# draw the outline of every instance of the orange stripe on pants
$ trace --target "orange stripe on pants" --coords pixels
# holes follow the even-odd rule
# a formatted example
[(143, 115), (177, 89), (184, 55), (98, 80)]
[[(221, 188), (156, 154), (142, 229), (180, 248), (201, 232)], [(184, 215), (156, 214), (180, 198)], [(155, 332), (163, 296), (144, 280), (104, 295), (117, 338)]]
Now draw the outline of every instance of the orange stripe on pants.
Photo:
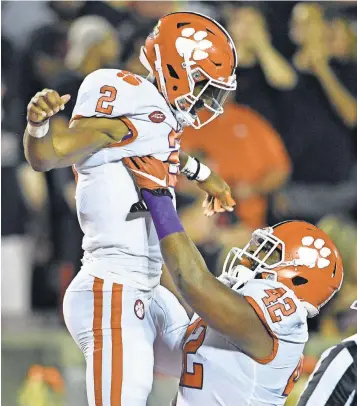
[(103, 305), (103, 288), (104, 280), (97, 278), (95, 278), (93, 283), (94, 301), (93, 333), (94, 339), (93, 367), (94, 386), (95, 406), (102, 406), (102, 360), (103, 340), (102, 327)]
[(121, 398), (123, 375), (123, 356), (122, 333), (121, 318), (122, 320), (122, 294), (123, 286), (114, 283), (112, 287), (111, 319), (112, 345), (112, 367), (111, 390), (111, 406), (121, 406)]

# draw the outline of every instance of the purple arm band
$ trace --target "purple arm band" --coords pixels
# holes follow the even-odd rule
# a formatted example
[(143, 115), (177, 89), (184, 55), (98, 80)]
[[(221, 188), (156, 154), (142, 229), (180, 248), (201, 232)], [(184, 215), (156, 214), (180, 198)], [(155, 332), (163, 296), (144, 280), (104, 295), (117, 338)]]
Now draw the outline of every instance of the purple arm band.
[(177, 213), (173, 205), (172, 200), (169, 196), (155, 196), (148, 191), (143, 189), (142, 195), (147, 205), (150, 212), (160, 241), (164, 238), (171, 234), (185, 231), (181, 223)]

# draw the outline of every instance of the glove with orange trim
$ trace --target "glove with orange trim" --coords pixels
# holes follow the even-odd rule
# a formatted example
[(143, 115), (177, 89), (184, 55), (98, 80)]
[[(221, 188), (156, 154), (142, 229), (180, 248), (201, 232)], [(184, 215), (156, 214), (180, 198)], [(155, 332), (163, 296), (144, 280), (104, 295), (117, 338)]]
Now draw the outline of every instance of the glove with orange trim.
[[(140, 190), (148, 190), (153, 194), (159, 196), (168, 196), (172, 198), (169, 188), (175, 186), (177, 179), (177, 174), (169, 173), (172, 169), (172, 165), (166, 162), (163, 162), (150, 156), (144, 157), (132, 157), (123, 159), (124, 163), (134, 177), (136, 184)], [(142, 200), (132, 205), (130, 212), (132, 213), (146, 211), (148, 210), (144, 200)]]

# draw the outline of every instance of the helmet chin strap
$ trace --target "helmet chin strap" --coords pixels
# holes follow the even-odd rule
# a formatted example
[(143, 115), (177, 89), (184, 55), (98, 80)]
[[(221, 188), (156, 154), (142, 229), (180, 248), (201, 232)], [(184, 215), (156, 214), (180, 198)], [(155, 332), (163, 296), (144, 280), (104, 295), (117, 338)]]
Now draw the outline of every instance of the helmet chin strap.
[(185, 115), (173, 108), (173, 107), (169, 101), (165, 82), (164, 73), (163, 75), (161, 56), (159, 46), (158, 44), (155, 44), (154, 47), (156, 58), (155, 64), (155, 68), (158, 73), (159, 82), (161, 90), (162, 93), (164, 97), (172, 112), (181, 126), (186, 126), (190, 125), (190, 124), (185, 117)]
[(153, 72), (149, 62), (146, 55), (144, 46), (142, 46), (140, 52), (139, 59), (141, 63), (148, 71), (152, 76)]
[(155, 53), (156, 55), (155, 68), (158, 73), (159, 80), (160, 84), (161, 91), (167, 101), (168, 101), (168, 97), (166, 88), (165, 79), (163, 73), (162, 67), (161, 56), (159, 46), (160, 45), (156, 44), (154, 46)]
[(182, 66), (186, 71), (186, 72), (191, 94), (193, 92), (195, 85), (195, 83), (192, 76), (192, 71), (191, 66), (192, 66), (196, 64), (194, 61), (189, 60), (187, 54), (183, 54), (184, 62), (183, 61)]

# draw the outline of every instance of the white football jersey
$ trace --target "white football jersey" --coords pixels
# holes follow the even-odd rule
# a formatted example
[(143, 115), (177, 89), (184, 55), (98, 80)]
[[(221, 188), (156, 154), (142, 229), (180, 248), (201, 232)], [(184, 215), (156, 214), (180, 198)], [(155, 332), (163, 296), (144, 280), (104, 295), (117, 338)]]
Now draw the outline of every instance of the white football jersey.
[(198, 315), (194, 316), (186, 334), (183, 356), (183, 367), (177, 405), (182, 406), (195, 406), (199, 405), (212, 406), (216, 405), (227, 406), (244, 406), (283, 405), (289, 393), (300, 375), (302, 367), (302, 353), (308, 337), (307, 324), (307, 313), (303, 305), (297, 298), (293, 292), (281, 283), (262, 279), (255, 279), (248, 282), (243, 288), (239, 289), (237, 293), (245, 296), (274, 338), (274, 348), (271, 355), (265, 359), (255, 360), (241, 352), (237, 345), (228, 338), (218, 333), (209, 327), (205, 323)]
[(129, 214), (131, 206), (140, 199), (135, 185), (128, 171), (121, 160), (126, 157), (151, 155), (163, 161), (177, 162), (181, 129), (165, 100), (154, 85), (145, 79), (125, 71), (110, 69), (102, 69), (92, 73), (85, 78), (79, 90), (76, 104), (72, 116), (72, 120), (88, 117), (105, 117), (124, 121), (130, 130), (123, 140), (93, 154), (74, 166), (78, 174), (76, 197), (78, 219), (83, 232), (84, 265), (93, 276), (102, 277), (109, 272), (115, 277), (120, 276), (118, 282), (130, 284), (136, 287), (151, 288), (159, 283), (162, 261), (159, 243), (150, 214)]

